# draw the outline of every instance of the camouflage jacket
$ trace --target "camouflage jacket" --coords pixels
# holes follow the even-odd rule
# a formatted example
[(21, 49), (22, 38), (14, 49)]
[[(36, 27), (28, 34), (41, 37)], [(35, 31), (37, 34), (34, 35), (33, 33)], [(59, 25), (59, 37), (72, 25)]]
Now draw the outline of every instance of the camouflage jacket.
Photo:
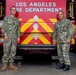
[(16, 17), (12, 18), (9, 16), (8, 16), (4, 18), (2, 28), (2, 32), (4, 36), (6, 35), (11, 38), (19, 38), (20, 36), (20, 22)]
[(56, 39), (58, 39), (58, 43), (66, 43), (66, 40), (69, 40), (71, 42), (72, 37), (74, 33), (73, 31), (73, 27), (72, 26), (71, 21), (65, 18), (61, 21), (58, 21), (54, 26), (54, 31), (53, 38), (53, 42), (56, 42)]

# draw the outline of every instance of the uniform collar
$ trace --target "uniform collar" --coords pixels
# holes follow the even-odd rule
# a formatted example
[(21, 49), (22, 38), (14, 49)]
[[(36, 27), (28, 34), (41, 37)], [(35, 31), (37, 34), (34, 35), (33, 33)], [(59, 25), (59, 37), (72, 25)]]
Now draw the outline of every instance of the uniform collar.
[(65, 18), (64, 18), (60, 21), (58, 22), (64, 22), (65, 20)]
[(10, 14), (9, 17), (14, 20), (16, 17), (14, 17), (12, 18)]

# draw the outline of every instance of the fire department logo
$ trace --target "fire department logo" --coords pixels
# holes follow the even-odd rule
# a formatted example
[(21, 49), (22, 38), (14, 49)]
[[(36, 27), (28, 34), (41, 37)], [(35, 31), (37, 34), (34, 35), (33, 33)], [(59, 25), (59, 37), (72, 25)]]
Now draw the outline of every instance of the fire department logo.
[(38, 21), (39, 17), (36, 15), (33, 17), (34, 21)]
[(38, 28), (39, 27), (37, 23), (36, 22), (33, 26), (34, 30), (37, 30)]
[(34, 34), (34, 39), (37, 40), (39, 36), (37, 35), (39, 34)]

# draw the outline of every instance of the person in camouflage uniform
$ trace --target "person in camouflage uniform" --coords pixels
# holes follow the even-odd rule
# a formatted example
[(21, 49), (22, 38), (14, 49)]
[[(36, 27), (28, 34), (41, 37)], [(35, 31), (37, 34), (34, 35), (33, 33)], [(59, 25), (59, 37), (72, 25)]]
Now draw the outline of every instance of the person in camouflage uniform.
[(58, 13), (58, 17), (59, 19), (56, 23), (54, 27), (53, 41), (54, 46), (56, 44), (56, 40), (58, 40), (57, 46), (57, 50), (60, 63), (56, 68), (59, 69), (64, 69), (62, 70), (66, 71), (70, 70), (70, 66), (71, 64), (69, 56), (70, 48), (70, 44), (73, 34), (73, 28), (70, 20), (65, 18), (64, 17), (64, 12), (63, 11), (59, 11)]
[(2, 58), (2, 60), (4, 64), (4, 65), (1, 70), (2, 71), (3, 71), (7, 70), (8, 66), (7, 64), (9, 63), (9, 69), (16, 70), (19, 68), (17, 66), (16, 68), (13, 64), (14, 60), (15, 53), (16, 55), (16, 50), (17, 42), (21, 41), (20, 40), (20, 21), (15, 17), (16, 11), (16, 7), (14, 6), (13, 5), (10, 9), (11, 14), (10, 15), (5, 17), (3, 21), (2, 30), (2, 31), (4, 38), (4, 42), (3, 46), (4, 50), (4, 54)]

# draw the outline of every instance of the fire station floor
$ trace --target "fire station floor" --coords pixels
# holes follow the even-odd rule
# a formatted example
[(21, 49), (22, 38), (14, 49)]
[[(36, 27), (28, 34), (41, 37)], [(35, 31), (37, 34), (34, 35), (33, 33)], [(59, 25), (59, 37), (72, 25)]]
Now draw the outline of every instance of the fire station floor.
[[(28, 56), (26, 57), (26, 61), (24, 63), (19, 62), (17, 64), (18, 67), (19, 67), (19, 70), (15, 70), (15, 71), (14, 70), (7, 70), (7, 71), (3, 72), (0, 71), (0, 75), (76, 75), (76, 54), (74, 54), (72, 53), (70, 54), (71, 62), (73, 63), (71, 64), (71, 70), (70, 71), (64, 72), (63, 70), (58, 70), (56, 69), (56, 64), (58, 64), (58, 61), (54, 61), (51, 64), (50, 59), (48, 58), (48, 56), (45, 57), (45, 56), (42, 56), (41, 59), (39, 59), (35, 61), (31, 61), (36, 59), (36, 55), (35, 58), (31, 56), (28, 58)], [(2, 63), (0, 63), (0, 67), (2, 67)], [(29, 59), (29, 61), (27, 59)], [(32, 58), (30, 59), (30, 58)], [(38, 57), (37, 57), (38, 58)], [(44, 57), (44, 58), (43, 58)], [(15, 65), (16, 65), (16, 64)]]

